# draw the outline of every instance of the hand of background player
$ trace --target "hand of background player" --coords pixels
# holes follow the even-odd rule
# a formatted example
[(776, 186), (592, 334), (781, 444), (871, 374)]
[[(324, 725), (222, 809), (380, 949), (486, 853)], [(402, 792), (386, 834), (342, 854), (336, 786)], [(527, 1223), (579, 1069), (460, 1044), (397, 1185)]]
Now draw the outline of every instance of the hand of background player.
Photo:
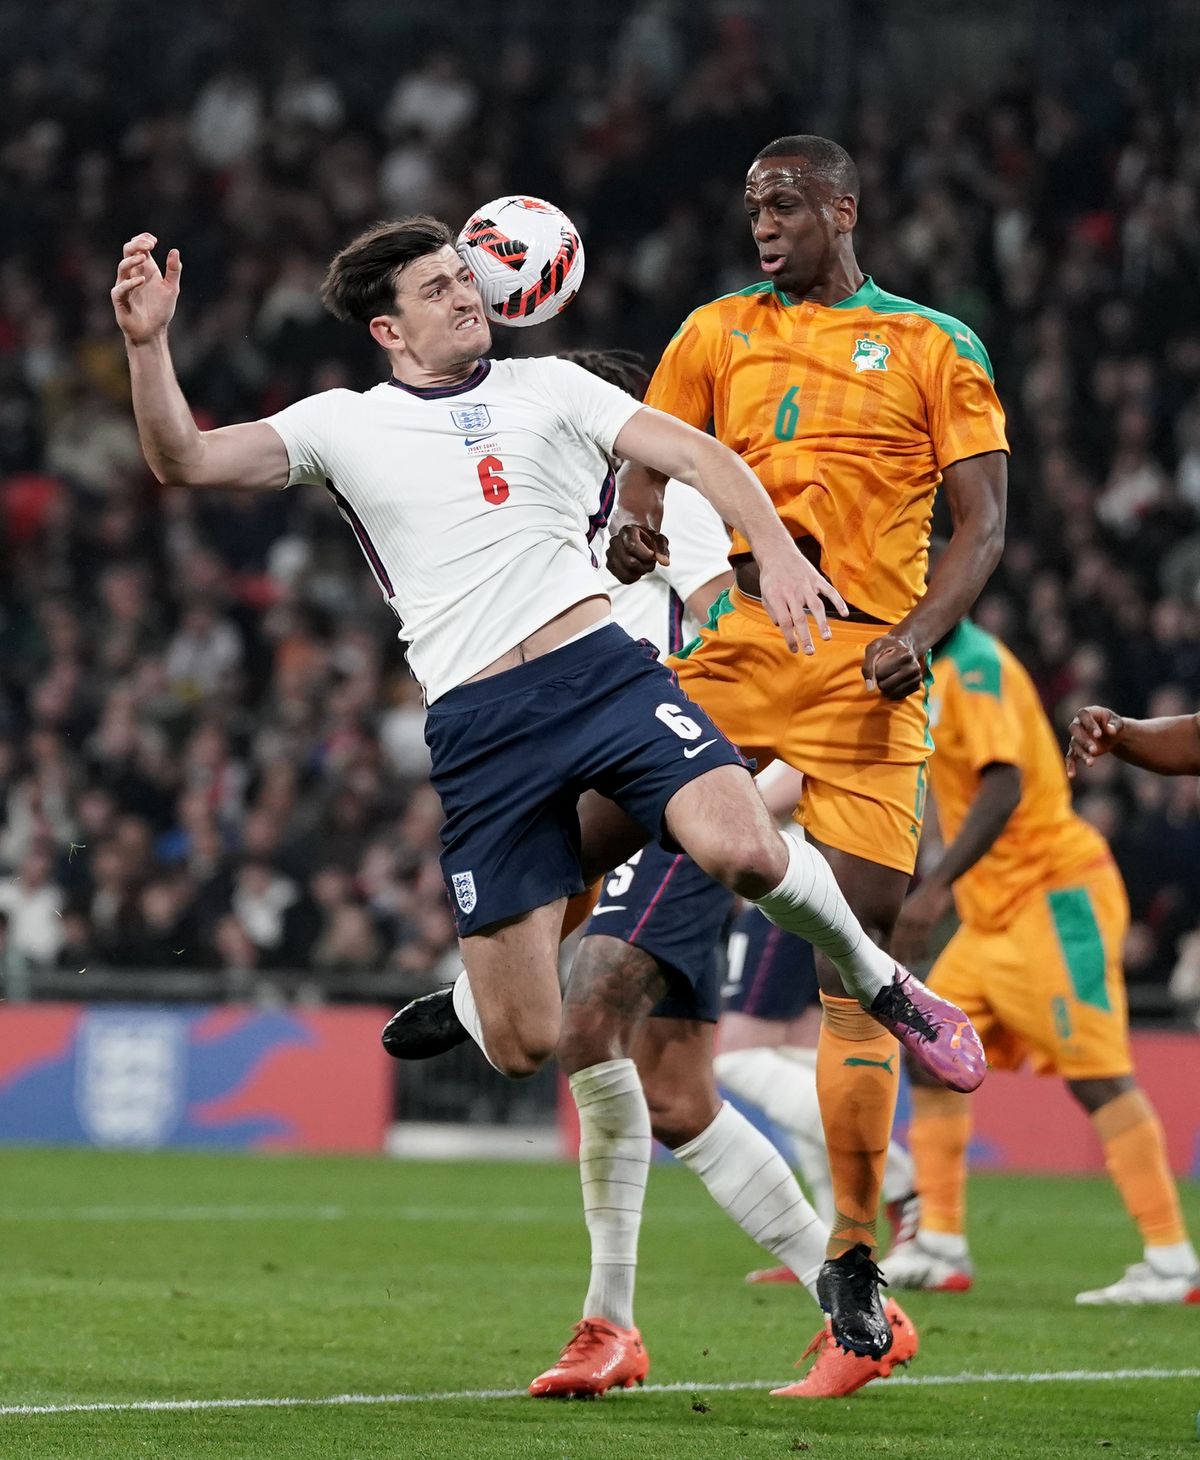
[(865, 649), (862, 673), (868, 689), (877, 690), (887, 699), (897, 701), (914, 693), (923, 686), (925, 672), (924, 657), (918, 650), (910, 635), (893, 631), (873, 640)]
[(137, 345), (144, 344), (165, 332), (174, 314), (179, 294), (181, 261), (178, 249), (171, 249), (167, 256), (165, 278), (151, 252), (158, 242), (154, 235), (142, 232), (124, 244), (122, 259), (117, 271), (117, 281), (110, 294), (117, 320), (129, 343)]
[(784, 552), (768, 561), (759, 560), (759, 590), (764, 607), (773, 621), (781, 630), (791, 653), (802, 647), (805, 653), (813, 654), (814, 647), (808, 623), (808, 614), (816, 621), (821, 639), (828, 640), (831, 636), (823, 599), (828, 599), (842, 617), (848, 613), (848, 608), (838, 591), (790, 542)]
[(1067, 776), (1074, 778), (1080, 765), (1091, 766), (1097, 757), (1110, 751), (1119, 743), (1124, 727), (1123, 718), (1110, 709), (1094, 705), (1080, 709), (1069, 725), (1069, 744), (1066, 756)]
[(669, 565), (670, 560), (668, 539), (660, 532), (656, 532), (642, 524), (627, 521), (609, 538), (607, 552), (607, 566), (620, 583), (631, 584), (650, 573), (658, 565)]
[(896, 960), (908, 967), (924, 958), (933, 932), (951, 907), (953, 900), (951, 890), (932, 878), (926, 878), (905, 900), (895, 923), (889, 950)]

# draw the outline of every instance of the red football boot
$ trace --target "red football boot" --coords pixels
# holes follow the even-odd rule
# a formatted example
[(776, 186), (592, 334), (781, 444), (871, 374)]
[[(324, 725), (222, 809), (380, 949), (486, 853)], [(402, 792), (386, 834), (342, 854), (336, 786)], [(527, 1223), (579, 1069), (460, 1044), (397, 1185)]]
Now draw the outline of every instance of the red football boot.
[(622, 1328), (603, 1318), (585, 1318), (576, 1325), (556, 1364), (533, 1380), (529, 1392), (534, 1397), (583, 1398), (599, 1397), (614, 1387), (631, 1388), (644, 1382), (649, 1368), (649, 1358), (637, 1328)]
[(811, 1354), (816, 1353), (816, 1361), (802, 1380), (772, 1391), (773, 1396), (795, 1398), (836, 1398), (848, 1396), (874, 1379), (888, 1377), (897, 1364), (906, 1364), (918, 1352), (919, 1340), (914, 1326), (895, 1301), (889, 1299), (883, 1307), (892, 1331), (892, 1345), (881, 1359), (846, 1352), (834, 1342), (828, 1320), (809, 1345), (797, 1366)]

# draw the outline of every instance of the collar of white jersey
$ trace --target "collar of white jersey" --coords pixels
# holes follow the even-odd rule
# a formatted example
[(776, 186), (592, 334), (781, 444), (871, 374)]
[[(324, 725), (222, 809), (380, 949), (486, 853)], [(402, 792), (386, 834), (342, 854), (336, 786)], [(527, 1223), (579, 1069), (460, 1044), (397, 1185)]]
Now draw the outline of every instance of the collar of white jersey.
[(467, 378), (460, 383), (446, 386), (425, 388), (408, 385), (393, 376), (389, 378), (389, 384), (421, 399), (440, 399), (460, 394), (475, 388), (486, 378), (491, 368), (491, 361), (485, 358), (480, 360), (475, 368)]

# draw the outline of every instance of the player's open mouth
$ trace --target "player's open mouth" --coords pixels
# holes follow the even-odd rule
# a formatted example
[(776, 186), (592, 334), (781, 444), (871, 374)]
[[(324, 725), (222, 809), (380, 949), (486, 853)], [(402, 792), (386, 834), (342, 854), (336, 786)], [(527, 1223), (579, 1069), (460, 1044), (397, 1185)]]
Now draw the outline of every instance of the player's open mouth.
[(462, 330), (478, 326), (482, 322), (477, 314), (471, 314), (459, 322), (455, 327), (456, 331)]
[(785, 265), (787, 261), (787, 255), (762, 254), (760, 258), (760, 263), (763, 270), (771, 274), (778, 273)]

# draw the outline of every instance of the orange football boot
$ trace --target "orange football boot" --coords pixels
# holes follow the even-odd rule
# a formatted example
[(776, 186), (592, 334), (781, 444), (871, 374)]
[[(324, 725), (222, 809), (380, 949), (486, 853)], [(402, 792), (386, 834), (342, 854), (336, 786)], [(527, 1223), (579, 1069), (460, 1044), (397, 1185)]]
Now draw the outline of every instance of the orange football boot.
[(887, 1378), (897, 1364), (905, 1364), (918, 1353), (919, 1341), (915, 1326), (894, 1300), (889, 1299), (883, 1307), (893, 1334), (892, 1346), (881, 1359), (846, 1352), (834, 1342), (828, 1320), (809, 1345), (797, 1366), (811, 1354), (816, 1353), (816, 1361), (801, 1381), (770, 1391), (774, 1396), (806, 1398), (835, 1398), (848, 1396), (875, 1378)]
[(534, 1397), (581, 1398), (599, 1397), (614, 1387), (631, 1388), (644, 1382), (649, 1368), (649, 1358), (637, 1328), (622, 1328), (604, 1318), (585, 1318), (575, 1325), (571, 1338), (563, 1349), (556, 1364), (532, 1381), (529, 1392)]

